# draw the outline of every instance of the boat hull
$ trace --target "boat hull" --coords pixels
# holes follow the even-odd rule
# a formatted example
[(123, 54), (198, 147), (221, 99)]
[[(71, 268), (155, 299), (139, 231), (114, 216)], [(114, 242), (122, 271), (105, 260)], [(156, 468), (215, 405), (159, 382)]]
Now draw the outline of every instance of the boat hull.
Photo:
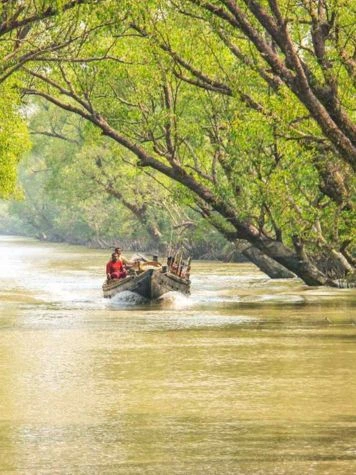
[(176, 291), (188, 295), (190, 294), (190, 281), (181, 278), (168, 272), (164, 273), (159, 270), (149, 269), (141, 274), (134, 276), (129, 276), (124, 279), (108, 281), (103, 284), (103, 293), (105, 298), (110, 298), (119, 293), (126, 291), (130, 291), (150, 300), (155, 300), (159, 298), (163, 295), (171, 291)]

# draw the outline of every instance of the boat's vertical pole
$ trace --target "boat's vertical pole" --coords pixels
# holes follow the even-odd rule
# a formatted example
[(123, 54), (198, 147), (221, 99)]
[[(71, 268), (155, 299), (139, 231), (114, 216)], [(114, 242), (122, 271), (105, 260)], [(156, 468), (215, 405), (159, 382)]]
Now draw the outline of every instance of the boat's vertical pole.
[(185, 279), (189, 280), (190, 275), (191, 263), (191, 257), (189, 257), (188, 260), (187, 264), (187, 268), (184, 276), (185, 278)]
[(177, 254), (175, 254), (171, 263), (171, 268), (170, 272), (175, 274), (176, 272), (176, 266)]
[(179, 267), (178, 272), (178, 276), (181, 277), (183, 272), (183, 269), (185, 264), (183, 260), (182, 260)]
[(177, 262), (177, 266), (176, 275), (179, 276), (180, 267), (182, 260), (182, 251), (179, 256), (179, 260)]

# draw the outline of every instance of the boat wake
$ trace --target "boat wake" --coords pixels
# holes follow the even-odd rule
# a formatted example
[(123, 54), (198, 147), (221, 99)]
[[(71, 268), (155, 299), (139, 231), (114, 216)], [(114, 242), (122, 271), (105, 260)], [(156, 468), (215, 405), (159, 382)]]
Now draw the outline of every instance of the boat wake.
[(162, 308), (168, 308), (166, 307), (177, 309), (190, 307), (192, 303), (190, 297), (184, 295), (177, 292), (168, 292), (158, 299), (154, 301), (151, 301), (135, 293), (128, 291), (124, 291), (117, 294), (110, 299), (107, 303), (110, 307), (125, 308), (130, 307), (143, 306), (147, 307), (158, 306)]
[(190, 296), (187, 296), (182, 294), (178, 292), (171, 292), (164, 294), (158, 301), (162, 306), (167, 307), (172, 307), (176, 309), (190, 307), (192, 304), (192, 300)]
[(108, 303), (110, 306), (121, 307), (128, 307), (140, 305), (148, 303), (148, 300), (141, 296), (135, 293), (128, 291), (124, 291), (122, 292), (117, 294), (110, 299)]

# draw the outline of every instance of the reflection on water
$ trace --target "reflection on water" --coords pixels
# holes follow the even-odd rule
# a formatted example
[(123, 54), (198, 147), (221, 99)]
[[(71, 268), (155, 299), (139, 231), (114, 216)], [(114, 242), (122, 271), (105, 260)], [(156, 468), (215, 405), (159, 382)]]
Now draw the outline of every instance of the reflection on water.
[(192, 297), (169, 294), (160, 303), (146, 303), (130, 293), (108, 301), (102, 298), (101, 288), (108, 252), (88, 250), (78, 247), (39, 243), (19, 238), (1, 237), (0, 245), (0, 472), (27, 473), (220, 474), (225, 473), (294, 474), (311, 473), (350, 474), (356, 472), (356, 386), (355, 379), (356, 333), (355, 290), (309, 289), (298, 281), (271, 281), (248, 264), (193, 263)]

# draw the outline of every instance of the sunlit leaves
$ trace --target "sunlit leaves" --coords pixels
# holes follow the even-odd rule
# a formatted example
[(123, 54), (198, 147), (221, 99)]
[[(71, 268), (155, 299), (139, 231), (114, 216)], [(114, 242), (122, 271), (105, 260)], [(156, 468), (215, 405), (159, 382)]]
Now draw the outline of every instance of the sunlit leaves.
[(0, 85), (0, 94), (1, 98), (0, 105), (0, 198), (7, 198), (15, 193), (16, 187), (17, 166), (22, 154), (29, 148), (29, 140), (27, 128), (25, 122), (21, 116), (19, 108), (19, 99), (14, 89), (12, 88), (10, 83)]

